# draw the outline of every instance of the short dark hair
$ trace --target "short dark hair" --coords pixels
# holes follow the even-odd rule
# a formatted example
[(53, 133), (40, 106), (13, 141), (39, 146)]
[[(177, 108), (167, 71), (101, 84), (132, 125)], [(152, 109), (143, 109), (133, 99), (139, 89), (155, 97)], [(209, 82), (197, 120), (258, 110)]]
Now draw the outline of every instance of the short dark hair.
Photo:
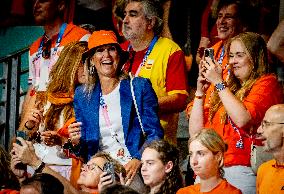
[(163, 7), (162, 2), (161, 2), (158, 0), (127, 0), (126, 3), (126, 5), (132, 2), (139, 2), (142, 4), (144, 13), (146, 18), (148, 19), (155, 18), (156, 20), (155, 24), (154, 25), (153, 30), (156, 35), (158, 35), (161, 33), (163, 26), (163, 12), (164, 14)]
[[(32, 186), (40, 190), (40, 194), (63, 194), (64, 192), (64, 187), (62, 183), (56, 178), (53, 176), (49, 174), (43, 173), (37, 173), (39, 174), (34, 174), (33, 176), (28, 178), (22, 182), (22, 187), (28, 186)], [(38, 187), (40, 188), (37, 188)]]
[[(256, 20), (255, 20), (256, 18), (251, 16), (254, 11), (251, 5), (247, 2), (240, 0), (220, 0), (220, 1), (217, 8), (217, 13), (219, 13), (219, 12), (222, 8), (227, 7), (230, 5), (236, 5), (237, 7), (237, 14), (236, 16), (239, 20), (243, 26), (247, 28), (247, 31), (255, 30), (254, 24)], [(254, 13), (253, 15), (255, 15)]]
[(138, 192), (127, 186), (118, 184), (114, 184), (114, 185), (104, 187), (104, 189), (99, 193), (102, 194), (139, 194)]

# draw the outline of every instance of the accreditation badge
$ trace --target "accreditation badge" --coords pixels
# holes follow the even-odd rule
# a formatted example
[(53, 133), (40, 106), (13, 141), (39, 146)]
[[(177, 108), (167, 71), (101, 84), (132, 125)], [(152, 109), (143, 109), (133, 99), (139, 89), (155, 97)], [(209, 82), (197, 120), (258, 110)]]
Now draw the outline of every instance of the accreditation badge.
[(149, 59), (145, 65), (145, 69), (147, 70), (151, 70), (154, 63), (154, 60), (153, 59)]

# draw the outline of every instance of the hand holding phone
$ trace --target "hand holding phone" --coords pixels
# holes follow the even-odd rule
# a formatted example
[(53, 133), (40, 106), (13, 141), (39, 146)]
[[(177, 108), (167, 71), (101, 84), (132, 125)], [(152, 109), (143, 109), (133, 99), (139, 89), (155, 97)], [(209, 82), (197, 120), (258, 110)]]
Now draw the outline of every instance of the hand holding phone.
[(214, 59), (214, 49), (212, 48), (206, 48), (204, 51), (204, 56), (206, 57), (210, 57), (213, 61)]
[(108, 173), (107, 174), (107, 175), (111, 175), (111, 179), (113, 182), (114, 184), (115, 180), (115, 175), (114, 164), (110, 162), (107, 162), (104, 164), (103, 171)]
[[(16, 133), (16, 137), (20, 137), (24, 139), (25, 140), (29, 139), (28, 138), (28, 136), (26, 132), (24, 131), (17, 130)], [(18, 140), (16, 140), (16, 143), (20, 145), (22, 145), (20, 141)]]

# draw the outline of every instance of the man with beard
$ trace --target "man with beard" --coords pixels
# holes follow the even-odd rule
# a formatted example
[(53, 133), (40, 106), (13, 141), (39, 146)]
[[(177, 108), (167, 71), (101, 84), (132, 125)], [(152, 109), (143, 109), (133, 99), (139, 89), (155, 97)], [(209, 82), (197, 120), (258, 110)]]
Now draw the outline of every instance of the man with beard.
[(160, 121), (165, 133), (165, 139), (173, 143), (176, 143), (176, 137), (178, 121), (178, 113), (184, 110), (188, 93), (187, 92), (187, 86), (184, 54), (180, 47), (170, 39), (159, 36), (163, 26), (163, 22), (162, 18), (163, 14), (162, 2), (149, 0), (128, 0), (124, 11), (124, 15), (122, 31), (124, 36), (127, 41), (121, 45), (123, 49), (130, 51), (131, 55), (129, 62), (124, 67), (125, 71), (130, 72), (135, 76), (149, 78), (158, 97), (159, 109), (159, 115)]
[(262, 164), (259, 168), (257, 174), (257, 179), (256, 188), (258, 194), (277, 193), (284, 193), (284, 104), (280, 104), (272, 106), (268, 109), (263, 120), (261, 125), (258, 129), (258, 133), (261, 135), (261, 139), (263, 142), (265, 151), (272, 153), (274, 159), (273, 159)]

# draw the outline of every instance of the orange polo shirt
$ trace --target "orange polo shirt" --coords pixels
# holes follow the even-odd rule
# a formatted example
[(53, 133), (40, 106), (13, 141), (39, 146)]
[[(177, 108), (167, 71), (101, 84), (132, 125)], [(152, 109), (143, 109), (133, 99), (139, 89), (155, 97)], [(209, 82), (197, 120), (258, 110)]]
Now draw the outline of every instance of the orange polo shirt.
[(284, 167), (282, 166), (277, 166), (276, 164), (276, 160), (274, 159), (269, 161), (262, 164), (259, 168), (257, 174), (256, 186), (257, 194), (267, 194), (271, 193), (278, 194), (283, 194), (284, 192)]

